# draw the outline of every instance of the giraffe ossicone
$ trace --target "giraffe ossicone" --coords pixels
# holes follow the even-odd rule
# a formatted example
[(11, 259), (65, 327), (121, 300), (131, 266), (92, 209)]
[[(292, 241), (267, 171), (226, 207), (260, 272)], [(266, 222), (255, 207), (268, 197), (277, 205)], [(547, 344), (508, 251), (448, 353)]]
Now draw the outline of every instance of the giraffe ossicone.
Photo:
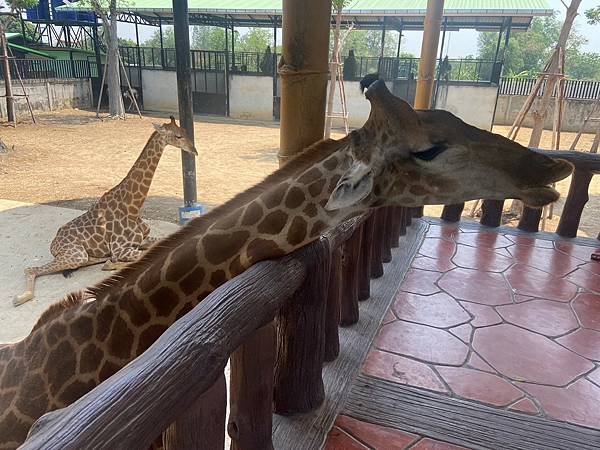
[(17, 307), (33, 298), (36, 277), (75, 269), (105, 262), (104, 270), (113, 270), (139, 258), (143, 250), (150, 246), (155, 239), (149, 237), (150, 227), (140, 218), (140, 211), (145, 201), (157, 166), (166, 146), (170, 145), (196, 155), (196, 149), (184, 130), (177, 125), (174, 117), (170, 115), (170, 122), (163, 124), (153, 124), (155, 131), (148, 140), (144, 148), (124, 179), (116, 186), (104, 194), (88, 211), (60, 227), (50, 246), (50, 250), (54, 260), (40, 267), (29, 267), (25, 269), (26, 281), (26, 291), (14, 298), (13, 303)]
[(368, 82), (366, 96), (371, 104), (371, 113), (364, 126), (343, 139), (322, 141), (312, 146), (261, 182), (223, 205), (196, 219), (146, 252), (141, 258), (99, 285), (68, 297), (44, 313), (28, 337), (21, 342), (0, 348), (0, 449), (13, 449), (23, 442), (32, 424), (45, 413), (72, 403), (145, 351), (171, 324), (189, 311), (213, 290), (259, 261), (289, 253), (315, 240), (325, 231), (352, 216), (385, 205), (417, 206), (434, 203), (455, 203), (477, 198), (499, 199), (514, 196), (536, 205), (556, 199), (558, 194), (547, 186), (571, 173), (571, 164), (535, 153), (503, 137), (469, 126), (450, 113), (442, 111), (416, 111), (388, 91), (383, 81)]

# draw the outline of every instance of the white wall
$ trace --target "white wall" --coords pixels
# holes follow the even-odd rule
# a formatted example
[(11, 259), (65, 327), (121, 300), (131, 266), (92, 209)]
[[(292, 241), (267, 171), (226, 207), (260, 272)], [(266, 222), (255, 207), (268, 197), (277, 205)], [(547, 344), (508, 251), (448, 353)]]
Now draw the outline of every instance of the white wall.
[(233, 118), (246, 119), (269, 120), (273, 120), (273, 81), (271, 77), (264, 76), (238, 75), (233, 74), (230, 78), (230, 116)]
[[(93, 104), (90, 81), (87, 78), (83, 79), (23, 80), (24, 85), (31, 105), (34, 112), (39, 111), (49, 111), (70, 108), (92, 108)], [(30, 115), (25, 100), (15, 102), (18, 115), (26, 114)], [(20, 84), (13, 79), (13, 94), (22, 94), (22, 90)], [(6, 117), (6, 103), (3, 98), (0, 102), (0, 117)], [(4, 93), (4, 82), (0, 80), (0, 92)]]
[(444, 85), (439, 88), (436, 109), (443, 109), (451, 112), (467, 123), (486, 130), (491, 129), (496, 98), (498, 88), (494, 86), (452, 85)]
[(158, 70), (144, 69), (142, 72), (142, 84), (144, 103), (144, 108), (148, 110), (170, 112), (178, 112), (178, 102), (176, 72), (174, 71)]

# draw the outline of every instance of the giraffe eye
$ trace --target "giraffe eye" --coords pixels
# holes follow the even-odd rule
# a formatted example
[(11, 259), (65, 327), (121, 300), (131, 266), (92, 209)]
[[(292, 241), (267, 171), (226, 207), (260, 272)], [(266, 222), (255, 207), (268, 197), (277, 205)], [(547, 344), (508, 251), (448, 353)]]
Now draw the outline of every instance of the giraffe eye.
[(413, 156), (421, 160), (426, 161), (431, 161), (440, 154), (444, 152), (448, 147), (444, 144), (437, 144), (426, 150), (414, 153), (413, 152)]

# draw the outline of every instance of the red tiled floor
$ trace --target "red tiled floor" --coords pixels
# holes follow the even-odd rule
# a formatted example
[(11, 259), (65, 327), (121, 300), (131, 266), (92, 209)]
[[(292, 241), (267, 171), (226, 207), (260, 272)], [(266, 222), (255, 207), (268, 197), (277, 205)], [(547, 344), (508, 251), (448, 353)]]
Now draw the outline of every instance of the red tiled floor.
[(410, 269), (405, 278), (401, 286), (401, 290), (423, 295), (427, 295), (435, 293), (439, 291), (439, 289), (435, 284), (441, 275), (440, 273), (415, 269)]
[(432, 258), (447, 260), (451, 259), (454, 254), (456, 248), (456, 244), (454, 242), (443, 239), (437, 238), (426, 238), (423, 242), (419, 250), (419, 254)]
[(506, 282), (501, 274), (483, 272), (475, 270), (458, 268), (445, 273), (438, 283), (441, 288), (456, 299), (493, 306), (512, 303), (512, 293), (509, 286)]
[(569, 305), (552, 301), (542, 300), (534, 300), (523, 303), (501, 306), (497, 308), (498, 313), (508, 322), (551, 337), (559, 336), (578, 328), (579, 324)]
[(539, 409), (531, 400), (527, 398), (523, 398), (512, 405), (508, 408), (511, 410), (528, 413), (534, 415), (539, 414)]
[(582, 328), (570, 334), (557, 339), (558, 342), (574, 352), (591, 360), (600, 361), (600, 331), (585, 329)]
[(342, 430), (334, 426), (330, 431), (324, 446), (325, 450), (368, 450), (368, 447), (366, 447)]
[[(595, 248), (562, 241), (543, 240), (524, 235), (497, 234), (487, 229), (481, 232), (472, 228), (459, 229), (454, 225), (448, 227), (434, 225), (409, 273), (393, 306), (398, 318), (382, 327), (363, 368), (365, 374), (523, 413), (540, 415), (600, 429), (600, 336), (600, 263), (589, 259)], [(410, 448), (426, 449), (430, 442), (423, 439)]]
[(459, 305), (457, 301), (445, 293), (439, 293), (428, 296), (422, 296), (404, 292), (400, 292), (393, 306), (395, 314), (399, 319), (440, 328), (444, 328), (453, 327), (468, 322), (470, 318), (469, 314)]
[(396, 321), (383, 326), (374, 344), (378, 349), (402, 355), (413, 357), (420, 360), (437, 364), (462, 365), (466, 360), (468, 352), (468, 347), (456, 337), (446, 331), (418, 324), (400, 321)]
[(523, 392), (516, 388), (510, 383), (496, 375), (467, 368), (449, 367), (438, 367), (437, 370), (451, 388), (453, 392), (460, 396), (468, 399), (475, 400), (496, 406), (507, 406), (523, 396)]
[(335, 425), (356, 439), (370, 448), (376, 450), (402, 450), (418, 440), (420, 436), (390, 428), (358, 420), (348, 416), (340, 415), (336, 420)]
[(501, 373), (514, 380), (524, 380), (557, 386), (565, 385), (580, 375), (589, 371), (594, 366), (591, 362), (558, 345), (549, 339), (539, 335), (508, 324), (503, 324), (476, 330), (473, 339), (473, 348), (493, 367)]
[(474, 317), (470, 323), (474, 327), (481, 327), (493, 325), (503, 322), (501, 318), (496, 311), (492, 307), (478, 304), (474, 303), (464, 302), (460, 302), (463, 308), (473, 315)]
[(505, 273), (508, 281), (512, 287), (519, 294), (559, 301), (569, 301), (575, 296), (577, 289), (576, 285), (541, 270), (522, 264), (516, 264)]
[(514, 262), (512, 259), (501, 255), (491, 250), (480, 247), (476, 248), (464, 245), (457, 245), (456, 253), (452, 260), (458, 267), (494, 272), (502, 272), (509, 268)]
[(372, 350), (367, 357), (362, 369), (365, 374), (395, 382), (440, 392), (446, 392), (447, 390), (432, 369), (426, 364), (393, 354), (377, 350)]
[(600, 295), (585, 293), (577, 296), (573, 302), (573, 308), (579, 319), (583, 327), (584, 327), (600, 331)]
[(577, 269), (572, 273), (567, 276), (566, 279), (590, 291), (596, 292), (600, 292), (600, 275), (597, 275), (590, 271), (581, 269)]
[(535, 396), (545, 411), (554, 418), (572, 423), (595, 428), (600, 428), (600, 409), (598, 406), (600, 403), (600, 387), (596, 386), (590, 382), (584, 379), (580, 379), (565, 389), (561, 388), (523, 383), (517, 383), (520, 387), (529, 393)]

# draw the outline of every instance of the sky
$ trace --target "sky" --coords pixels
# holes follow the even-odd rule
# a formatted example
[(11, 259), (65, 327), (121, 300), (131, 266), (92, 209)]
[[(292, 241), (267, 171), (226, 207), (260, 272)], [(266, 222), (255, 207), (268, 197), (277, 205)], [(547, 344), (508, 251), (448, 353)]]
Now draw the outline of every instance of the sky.
[[(470, 55), (476, 55), (477, 51), (477, 30), (463, 30), (447, 32), (444, 54), (452, 58), (464, 57)], [(587, 44), (583, 47), (583, 51), (596, 52), (600, 53), (600, 25), (589, 25), (584, 15), (584, 11), (593, 7), (600, 5), (600, 0), (583, 0), (579, 9), (579, 14), (575, 21), (575, 29), (588, 39)], [(418, 31), (405, 31), (402, 38), (403, 44), (402, 46), (403, 50), (416, 55), (420, 55), (422, 32)], [(119, 36), (126, 37), (135, 40), (135, 27), (131, 24), (119, 23)], [(566, 9), (560, 0), (547, 0), (551, 8), (558, 11), (561, 17), (564, 18)], [(155, 27), (150, 27), (142, 26), (140, 29), (140, 39), (142, 42), (146, 39), (152, 36), (156, 29)], [(278, 31), (278, 42), (281, 42), (281, 30)], [(244, 33), (244, 29), (239, 28), (240, 32)]]

